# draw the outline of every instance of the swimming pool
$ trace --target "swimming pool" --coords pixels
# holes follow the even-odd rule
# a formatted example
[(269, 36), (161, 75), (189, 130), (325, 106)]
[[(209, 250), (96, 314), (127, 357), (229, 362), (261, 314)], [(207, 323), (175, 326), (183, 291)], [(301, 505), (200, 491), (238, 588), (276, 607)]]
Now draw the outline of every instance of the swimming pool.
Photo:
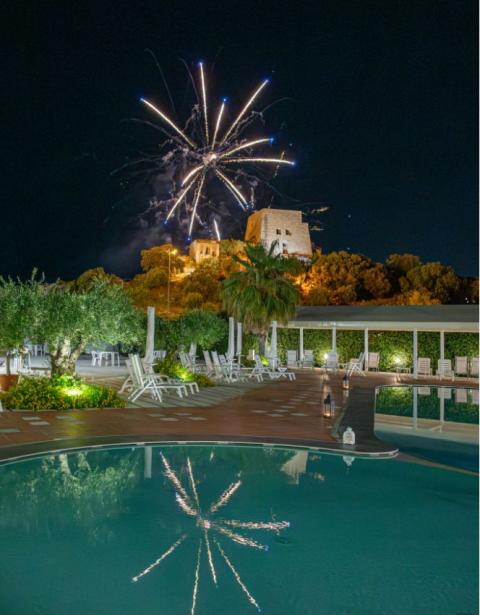
[(237, 615), (261, 612), (274, 615), (403, 615), (475, 613), (477, 602), (477, 481), (475, 475), (392, 459), (376, 460), (282, 447), (170, 444), (164, 445), (85, 449), (0, 465), (0, 553), (0, 612), (10, 615), (179, 615), (184, 614)]
[(377, 389), (375, 408), (375, 433), (380, 439), (397, 447), (403, 452), (448, 465), (473, 471), (478, 471), (479, 413), (479, 402), (478, 389), (463, 387), (433, 386), (403, 386), (384, 386)]

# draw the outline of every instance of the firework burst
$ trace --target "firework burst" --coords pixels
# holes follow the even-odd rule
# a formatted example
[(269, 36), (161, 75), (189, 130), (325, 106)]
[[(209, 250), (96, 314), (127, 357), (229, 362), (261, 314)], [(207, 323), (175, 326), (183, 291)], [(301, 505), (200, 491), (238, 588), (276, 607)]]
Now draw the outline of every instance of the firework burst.
[[(191, 615), (195, 615), (197, 601), (202, 554), (204, 550), (213, 584), (218, 587), (218, 580), (216, 564), (214, 553), (218, 553), (226, 564), (250, 604), (260, 611), (259, 605), (248, 589), (232, 562), (225, 553), (219, 539), (223, 537), (243, 546), (263, 551), (268, 550), (267, 546), (245, 535), (231, 529), (242, 530), (265, 530), (277, 533), (291, 526), (288, 521), (270, 522), (242, 521), (217, 517), (216, 513), (227, 505), (231, 498), (241, 486), (241, 481), (230, 484), (219, 497), (219, 498), (208, 506), (202, 508), (190, 459), (187, 458), (188, 481), (191, 487), (189, 494), (177, 474), (171, 467), (166, 457), (161, 452), (160, 456), (164, 467), (164, 475), (170, 482), (175, 490), (175, 499), (181, 511), (189, 516), (195, 517), (198, 534), (198, 543), (192, 592)], [(188, 538), (189, 534), (185, 532), (155, 560), (139, 573), (132, 577), (132, 582), (136, 583), (151, 572), (168, 557)], [(212, 548), (212, 544), (216, 546), (216, 552)]]
[[(261, 181), (258, 171), (263, 167), (270, 167), (275, 174), (280, 166), (296, 164), (283, 156), (257, 155), (261, 148), (273, 144), (273, 139), (259, 135), (252, 138), (243, 137), (247, 129), (262, 115), (254, 110), (255, 103), (270, 81), (266, 78), (252, 93), (236, 115), (232, 114), (233, 119), (228, 120), (227, 99), (223, 99), (218, 105), (210, 105), (207, 80), (204, 64), (199, 62), (197, 76), (191, 75), (198, 101), (183, 127), (158, 106), (145, 98), (140, 99), (154, 118), (160, 120), (159, 124), (149, 121), (143, 122), (168, 136), (159, 146), (159, 154), (143, 154), (141, 158), (128, 163), (121, 168), (146, 165), (149, 172), (155, 175), (162, 175), (169, 179), (168, 198), (155, 202), (162, 208), (164, 225), (174, 218), (185, 223), (184, 227), (189, 241), (197, 225), (208, 226), (200, 214), (206, 205), (212, 205), (208, 192), (214, 181), (224, 189), (237, 208), (243, 212), (253, 208), (254, 191)], [(211, 231), (218, 237), (219, 233), (215, 218)]]

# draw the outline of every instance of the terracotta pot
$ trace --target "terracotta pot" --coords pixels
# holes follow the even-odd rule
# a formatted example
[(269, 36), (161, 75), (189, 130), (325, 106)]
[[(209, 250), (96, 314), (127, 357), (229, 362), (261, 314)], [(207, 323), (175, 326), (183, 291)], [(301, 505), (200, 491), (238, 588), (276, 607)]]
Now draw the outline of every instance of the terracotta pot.
[(0, 374), (0, 391), (7, 391), (18, 382), (18, 376), (17, 374), (9, 375), (2, 374), (1, 376)]

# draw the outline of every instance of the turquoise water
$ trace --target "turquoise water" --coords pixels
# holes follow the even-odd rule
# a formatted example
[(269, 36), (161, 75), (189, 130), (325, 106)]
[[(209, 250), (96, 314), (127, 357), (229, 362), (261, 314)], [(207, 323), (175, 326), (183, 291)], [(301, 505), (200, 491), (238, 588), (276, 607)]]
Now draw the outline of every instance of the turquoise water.
[[(259, 447), (175, 445), (94, 450), (38, 458), (0, 466), (0, 613), (7, 615), (197, 615), (242, 615), (258, 611), (274, 615), (455, 615), (476, 613), (478, 584), (477, 479), (472, 475), (396, 460), (366, 460), (297, 450)], [(251, 523), (269, 523), (271, 529), (240, 526)], [(189, 459), (198, 503), (189, 477)]]

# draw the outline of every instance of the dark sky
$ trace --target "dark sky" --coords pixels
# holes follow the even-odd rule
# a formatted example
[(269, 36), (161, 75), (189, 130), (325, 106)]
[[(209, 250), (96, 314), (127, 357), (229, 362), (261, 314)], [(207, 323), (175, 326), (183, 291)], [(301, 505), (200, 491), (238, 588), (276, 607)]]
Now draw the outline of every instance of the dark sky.
[(237, 105), (265, 75), (272, 77), (265, 103), (288, 96), (267, 115), (267, 131), (290, 143), (299, 165), (278, 183), (283, 192), (301, 201), (316, 201), (331, 207), (324, 219), (325, 230), (313, 238), (326, 251), (348, 248), (379, 260), (394, 252), (414, 252), (426, 260), (439, 260), (451, 265), (461, 274), (477, 274), (477, 3), (473, 0), (387, 0), (311, 1), (251, 0), (215, 2), (157, 0), (153, 2), (64, 2), (16, 4), (8, 22), (11, 37), (4, 44), (2, 107), (6, 110), (2, 133), (2, 152), (0, 274), (26, 275), (36, 266), (50, 277), (71, 277), (100, 264), (125, 274), (139, 266), (136, 251), (155, 240), (156, 229), (136, 233), (134, 217), (147, 206), (141, 195), (127, 200), (110, 174), (128, 150), (132, 129), (121, 122), (125, 117), (146, 117), (137, 98), (147, 94), (168, 108), (168, 99), (154, 64), (143, 49), (154, 49), (180, 108), (191, 101), (180, 57), (192, 63), (200, 59), (214, 66), (215, 96), (227, 95)]

